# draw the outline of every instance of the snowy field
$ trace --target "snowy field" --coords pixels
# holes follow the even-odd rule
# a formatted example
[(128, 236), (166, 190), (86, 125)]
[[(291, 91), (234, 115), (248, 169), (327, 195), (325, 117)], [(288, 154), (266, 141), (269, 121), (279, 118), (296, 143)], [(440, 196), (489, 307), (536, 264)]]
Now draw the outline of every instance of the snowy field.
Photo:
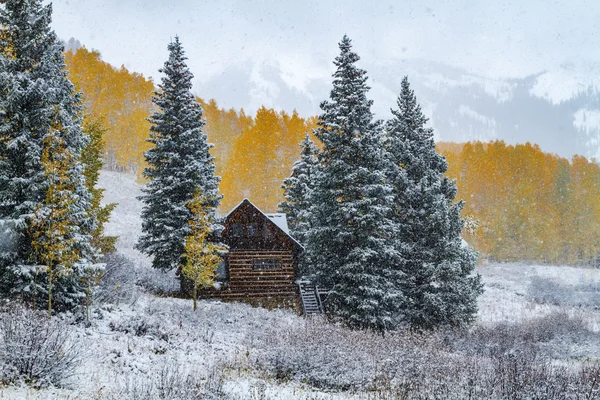
[[(543, 395), (544, 381), (562, 382), (575, 387), (586, 373), (600, 375), (597, 364), (600, 359), (600, 270), (568, 267), (513, 264), (484, 264), (478, 268), (485, 285), (485, 292), (480, 299), (478, 321), (469, 333), (446, 332), (424, 335), (400, 333), (383, 338), (369, 333), (351, 332), (317, 318), (306, 319), (286, 310), (271, 311), (242, 304), (200, 301), (198, 311), (193, 313), (191, 301), (153, 296), (152, 290), (176, 287), (175, 278), (150, 271), (148, 259), (132, 248), (140, 231), (140, 203), (134, 198), (141, 192), (132, 175), (102, 171), (100, 185), (106, 189), (105, 201), (119, 203), (107, 228), (107, 234), (120, 236), (117, 245), (122, 256), (116, 276), (138, 282), (119, 282), (120, 294), (103, 303), (94, 304), (90, 327), (73, 316), (62, 317), (79, 352), (80, 364), (72, 375), (65, 378), (60, 387), (30, 388), (26, 385), (0, 388), (0, 399), (214, 399), (328, 399), (465, 398), (469, 392), (475, 398), (513, 398), (508, 384), (493, 392), (486, 392), (487, 376), (507, 376), (512, 361), (519, 375), (511, 381), (517, 393), (532, 390), (543, 398), (564, 398)], [(600, 398), (599, 383), (586, 386), (584, 381), (581, 398)], [(526, 382), (519, 377), (532, 375), (537, 378)]]

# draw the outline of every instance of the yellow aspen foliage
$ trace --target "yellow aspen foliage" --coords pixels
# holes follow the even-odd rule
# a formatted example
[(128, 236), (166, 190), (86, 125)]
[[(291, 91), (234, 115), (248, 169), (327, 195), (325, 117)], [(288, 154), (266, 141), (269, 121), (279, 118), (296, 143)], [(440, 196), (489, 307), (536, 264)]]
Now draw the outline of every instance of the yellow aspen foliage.
[(458, 190), (457, 198), (465, 200), (464, 215), (479, 223), (477, 230), (463, 230), (466, 240), (490, 260), (507, 261), (527, 260), (545, 263), (598, 264), (600, 252), (600, 170), (598, 163), (576, 155), (571, 161), (542, 151), (539, 146), (530, 144), (506, 145), (502, 140), (488, 143), (437, 144), (449, 162), (448, 176), (457, 180)]
[(199, 288), (208, 288), (213, 284), (216, 277), (216, 269), (222, 261), (221, 255), (228, 250), (225, 246), (211, 241), (210, 237), (213, 232), (212, 225), (214, 223), (213, 218), (206, 210), (206, 201), (200, 192), (197, 192), (188, 207), (192, 213), (193, 217), (189, 222), (190, 232), (186, 239), (184, 256), (185, 262), (181, 268), (181, 272), (184, 278), (188, 279), (193, 286), (193, 310), (196, 311), (197, 307), (197, 294)]
[(283, 198), (281, 186), (283, 179), (289, 175), (293, 164), (299, 156), (299, 144), (304, 137), (306, 132), (311, 132), (315, 125), (315, 119), (303, 119), (295, 111), (290, 115), (284, 112), (279, 113), (272, 109), (261, 107), (257, 112), (252, 125), (248, 126), (235, 141), (221, 182), (221, 192), (225, 195), (219, 210), (223, 213), (229, 210), (245, 198), (249, 198), (262, 210), (273, 213)]
[(50, 135), (44, 141), (44, 148), (41, 159), (45, 175), (50, 181), (44, 202), (36, 209), (30, 221), (29, 228), (32, 240), (32, 247), (36, 261), (44, 265), (46, 269), (48, 286), (48, 314), (52, 314), (52, 286), (55, 280), (61, 276), (70, 274), (72, 267), (80, 258), (75, 235), (77, 228), (76, 224), (72, 217), (72, 208), (75, 203), (75, 187), (69, 173), (69, 169), (73, 162), (73, 157), (68, 151), (65, 146), (64, 140), (54, 135)]
[(124, 170), (135, 173), (143, 169), (143, 152), (149, 149), (147, 141), (150, 124), (146, 119), (154, 109), (151, 100), (152, 93), (155, 89), (153, 82), (140, 74), (128, 71), (124, 66), (118, 69), (103, 61), (98, 51), (81, 48), (75, 52), (69, 51), (65, 53), (65, 59), (69, 73), (69, 78), (74, 84), (77, 90), (83, 92), (86, 114), (95, 120), (103, 119), (106, 129), (106, 134), (104, 138), (106, 144), (105, 165), (112, 169)]

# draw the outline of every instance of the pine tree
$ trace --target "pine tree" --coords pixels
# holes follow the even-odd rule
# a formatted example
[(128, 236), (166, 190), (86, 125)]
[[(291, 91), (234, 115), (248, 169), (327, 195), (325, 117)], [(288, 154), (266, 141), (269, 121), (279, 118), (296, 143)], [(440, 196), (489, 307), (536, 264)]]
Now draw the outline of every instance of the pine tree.
[[(86, 263), (94, 257), (95, 251), (91, 245), (88, 232), (95, 228), (95, 219), (88, 214), (90, 198), (85, 182), (80, 155), (87, 142), (87, 136), (82, 133), (81, 96), (67, 78), (63, 53), (64, 47), (50, 27), (52, 10), (51, 5), (43, 6), (41, 0), (5, 0), (0, 7), (0, 133), (0, 220), (14, 221), (18, 236), (16, 245), (0, 253), (0, 291), (5, 295), (17, 295), (24, 298), (30, 297), (35, 284), (38, 268), (32, 263), (35, 258), (33, 242), (34, 236), (35, 214), (47, 209), (48, 193), (55, 178), (45, 170), (42, 156), (49, 146), (59, 142), (71, 161), (68, 168), (72, 201), (68, 208), (69, 236), (73, 238), (81, 263)], [(80, 293), (76, 280), (72, 276), (67, 279), (57, 278), (55, 290), (59, 305), (69, 307), (76, 304)]]
[(208, 213), (205, 206), (206, 200), (204, 196), (198, 191), (192, 200), (188, 205), (193, 217), (189, 220), (190, 232), (186, 238), (185, 247), (185, 262), (182, 266), (181, 270), (182, 276), (190, 281), (193, 287), (192, 295), (193, 299), (193, 310), (196, 311), (197, 307), (197, 296), (198, 288), (206, 288), (212, 285), (216, 277), (216, 269), (222, 261), (221, 255), (228, 250), (224, 245), (213, 242), (213, 237), (215, 225), (214, 215)]
[(398, 320), (420, 329), (431, 329), (440, 325), (459, 325), (471, 322), (475, 317), (477, 309), (477, 297), (482, 291), (480, 277), (472, 275), (476, 261), (476, 255), (472, 249), (464, 244), (460, 236), (463, 225), (460, 215), (464, 203), (453, 203), (457, 190), (455, 182), (444, 176), (447, 166), (446, 159), (436, 152), (432, 129), (424, 127), (427, 121), (406, 78), (402, 82), (402, 89), (397, 102), (398, 110), (392, 110), (393, 118), (388, 122), (386, 148), (391, 162), (389, 176), (394, 189), (393, 216), (400, 228), (395, 247), (401, 255), (397, 266), (400, 279), (396, 284), (403, 294), (404, 302), (398, 310)]
[(300, 143), (301, 151), (300, 159), (293, 164), (291, 176), (285, 179), (282, 185), (285, 200), (278, 205), (281, 212), (286, 214), (291, 235), (303, 245), (306, 241), (306, 234), (310, 226), (308, 211), (310, 203), (309, 197), (314, 187), (314, 170), (318, 161), (317, 156), (318, 150), (314, 143), (307, 133), (305, 139)]
[(367, 99), (368, 86), (366, 72), (355, 65), (359, 58), (352, 50), (350, 39), (345, 35), (339, 45), (341, 52), (334, 62), (336, 66), (330, 100), (321, 104), (322, 113), (317, 122), (318, 128), (313, 132), (323, 144), (316, 173), (315, 188), (311, 195), (311, 227), (307, 236), (307, 252), (318, 283), (331, 289), (325, 304), (332, 316), (339, 318), (352, 327), (377, 330), (382, 332), (394, 326), (393, 311), (398, 295), (392, 283), (397, 281), (394, 269), (387, 267), (392, 264), (394, 256), (390, 241), (397, 232), (389, 218), (391, 199), (391, 188), (386, 181), (384, 158), (381, 149), (381, 122), (373, 120), (371, 109), (372, 101)]
[(149, 119), (152, 124), (149, 142), (155, 146), (144, 154), (148, 165), (143, 174), (149, 181), (143, 188), (144, 195), (139, 197), (145, 204), (142, 213), (142, 227), (143, 233), (136, 247), (146, 254), (153, 257), (153, 266), (158, 269), (167, 270), (178, 268), (184, 264), (185, 241), (190, 232), (188, 221), (192, 219), (192, 214), (187, 205), (193, 198), (196, 192), (200, 191), (205, 200), (204, 209), (212, 218), (221, 198), (218, 192), (218, 179), (214, 173), (215, 169), (213, 158), (209, 152), (210, 146), (203, 131), (202, 108), (191, 92), (193, 76), (185, 64), (186, 57), (178, 37), (168, 45), (169, 58), (160, 72), (165, 74), (159, 86), (161, 90), (154, 93), (153, 102), (160, 108)]

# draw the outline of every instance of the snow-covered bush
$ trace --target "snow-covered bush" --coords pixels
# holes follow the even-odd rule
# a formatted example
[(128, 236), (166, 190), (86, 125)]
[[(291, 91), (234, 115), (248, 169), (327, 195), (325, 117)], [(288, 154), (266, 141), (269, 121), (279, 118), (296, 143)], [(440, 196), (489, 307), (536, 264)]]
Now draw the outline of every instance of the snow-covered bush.
[(173, 400), (208, 400), (225, 399), (225, 394), (223, 388), (224, 380), (221, 370), (216, 367), (201, 373), (196, 373), (192, 370), (187, 369), (172, 359), (168, 359), (158, 368), (150, 374), (139, 374), (126, 377), (122, 380), (117, 381), (115, 386), (104, 393), (102, 398), (109, 400), (118, 399), (145, 400), (150, 399)]
[(11, 312), (5, 311), (0, 314), (0, 383), (8, 384), (22, 382), (38, 387), (50, 385), (60, 386), (66, 378), (72, 376), (81, 361), (82, 353), (72, 335), (70, 325), (56, 318), (48, 319), (46, 312), (35, 312), (16, 305)]
[(180, 284), (178, 279), (175, 274), (175, 271), (164, 271), (142, 266), (136, 268), (137, 279), (136, 283), (145, 290), (158, 295), (167, 295), (179, 292), (180, 290)]
[(103, 261), (106, 265), (99, 287), (96, 292), (96, 299), (101, 302), (113, 303), (113, 304), (134, 302), (140, 295), (142, 291), (163, 295), (179, 291), (179, 284), (173, 272), (165, 272), (156, 270), (152, 268), (137, 265), (126, 257), (120, 254), (113, 253), (105, 256)]
[(584, 307), (600, 309), (600, 283), (587, 283), (576, 285), (568, 285), (558, 283), (551, 279), (536, 276), (531, 279), (527, 294), (528, 298), (532, 301), (541, 304), (549, 304), (561, 306)]
[(110, 330), (118, 332), (122, 332), (126, 334), (140, 337), (143, 336), (150, 336), (157, 339), (168, 341), (169, 339), (169, 332), (160, 321), (155, 318), (145, 316), (144, 315), (139, 314), (112, 321), (109, 324)]
[(374, 389), (389, 381), (401, 364), (411, 364), (413, 359), (423, 356), (424, 341), (420, 346), (414, 346), (420, 340), (415, 337), (414, 341), (401, 333), (395, 333), (384, 338), (369, 332), (351, 331), (340, 326), (316, 319), (307, 321), (303, 328), (280, 329), (266, 335), (264, 352), (258, 355), (258, 364), (279, 380), (298, 380), (319, 388), (342, 390)]
[(139, 295), (139, 289), (136, 284), (137, 279), (135, 266), (131, 261), (121, 254), (112, 253), (105, 256), (103, 260), (105, 266), (102, 277), (99, 285), (95, 292), (95, 296), (96, 300), (102, 303), (112, 303), (129, 302), (134, 298)]
[(533, 355), (539, 354), (544, 357), (549, 357), (571, 343), (577, 342), (589, 337), (594, 337), (600, 344), (600, 336), (589, 331), (584, 321), (579, 317), (572, 317), (564, 312), (556, 312), (543, 317), (520, 323), (499, 323), (492, 326), (478, 326), (470, 332), (450, 333), (445, 340), (450, 343), (453, 350), (469, 355), (499, 358), (518, 352)]
[(550, 364), (552, 353), (565, 342), (574, 342), (591, 334), (598, 343), (598, 337), (588, 331), (581, 319), (571, 318), (564, 314), (554, 314), (536, 321), (512, 325), (502, 324), (488, 328), (479, 327), (472, 331), (441, 331), (425, 334), (406, 332), (396, 332), (384, 337), (368, 332), (356, 332), (317, 320), (307, 322), (303, 328), (278, 329), (268, 334), (262, 344), (254, 343), (256, 354), (256, 365), (270, 376), (280, 381), (302, 382), (321, 389), (358, 392), (375, 391), (380, 398), (424, 399), (428, 398), (451, 399), (475, 398), (506, 399), (534, 398), (559, 399), (581, 396), (600, 390), (600, 366), (582, 364), (577, 360), (568, 368)]

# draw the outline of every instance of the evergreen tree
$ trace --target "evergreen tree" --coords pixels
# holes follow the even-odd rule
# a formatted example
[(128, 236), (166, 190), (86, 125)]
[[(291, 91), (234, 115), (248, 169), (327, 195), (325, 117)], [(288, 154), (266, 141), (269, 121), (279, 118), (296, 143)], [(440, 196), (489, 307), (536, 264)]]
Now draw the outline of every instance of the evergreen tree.
[(278, 205), (281, 212), (286, 214), (291, 235), (302, 244), (306, 244), (306, 234), (310, 226), (308, 213), (310, 202), (309, 198), (314, 186), (314, 170), (318, 161), (317, 156), (318, 150), (307, 133), (305, 139), (300, 143), (301, 151), (300, 159), (293, 164), (291, 176), (285, 179), (282, 185), (285, 200)]
[[(214, 214), (221, 198), (218, 192), (218, 179), (214, 173), (215, 169), (213, 158), (209, 152), (210, 146), (203, 131), (202, 108), (191, 92), (193, 76), (185, 64), (186, 57), (178, 36), (173, 43), (168, 44), (169, 58), (160, 72), (165, 74), (159, 86), (161, 90), (154, 93), (153, 102), (160, 108), (148, 119), (152, 123), (149, 142), (155, 146), (144, 154), (148, 165), (143, 174), (149, 181), (143, 188), (144, 195), (139, 197), (145, 204), (142, 213), (142, 227), (143, 233), (136, 247), (146, 254), (153, 257), (153, 267), (168, 271), (177, 268), (184, 264), (185, 241), (190, 232), (188, 221), (192, 219), (192, 213), (187, 206), (198, 190), (204, 198), (203, 210), (214, 220)], [(215, 224), (213, 230), (218, 231), (223, 228)]]
[(397, 281), (396, 270), (387, 266), (394, 264), (394, 249), (390, 245), (391, 239), (397, 232), (389, 217), (393, 191), (386, 181), (384, 158), (381, 149), (381, 122), (373, 120), (371, 109), (372, 101), (367, 99), (368, 86), (366, 72), (355, 65), (359, 58), (352, 50), (350, 39), (345, 35), (339, 46), (341, 51), (334, 63), (336, 67), (330, 99), (321, 104), (322, 113), (318, 120), (315, 135), (323, 144), (316, 170), (315, 186), (311, 196), (310, 212), (312, 225), (307, 236), (307, 251), (318, 284), (331, 289), (325, 303), (331, 315), (344, 321), (351, 327), (384, 331), (394, 326), (394, 306), (398, 301), (398, 294), (393, 285)]
[[(14, 221), (18, 238), (16, 245), (0, 253), (0, 291), (7, 295), (17, 295), (25, 298), (30, 297), (39, 268), (32, 264), (36, 258), (32, 243), (35, 235), (35, 215), (47, 208), (48, 193), (55, 178), (44, 168), (42, 156), (49, 146), (55, 146), (58, 142), (68, 160), (69, 196), (72, 201), (68, 203), (68, 237), (74, 241), (81, 263), (86, 263), (94, 257), (95, 253), (87, 233), (95, 228), (95, 219), (89, 215), (90, 195), (86, 187), (80, 155), (87, 142), (87, 136), (82, 132), (81, 105), (81, 96), (67, 78), (63, 54), (64, 48), (50, 27), (52, 6), (43, 6), (41, 0), (5, 0), (0, 6), (0, 144), (0, 220)], [(67, 279), (57, 279), (56, 291), (58, 303), (66, 307), (75, 304), (80, 294), (76, 278), (72, 275)]]
[(406, 78), (403, 78), (400, 96), (397, 101), (398, 110), (392, 110), (393, 117), (387, 124), (386, 148), (390, 162), (389, 178), (393, 186), (393, 217), (400, 229), (395, 247), (401, 255), (397, 267), (401, 273), (396, 284), (403, 294), (404, 302), (398, 310), (398, 320), (417, 328), (431, 329), (440, 325), (460, 325), (474, 320), (477, 309), (477, 297), (482, 291), (480, 277), (472, 275), (477, 257), (473, 250), (464, 244), (460, 236), (463, 225), (460, 215), (464, 202), (453, 203), (457, 190), (455, 182), (444, 176), (448, 166), (445, 158), (436, 152), (432, 129), (424, 127), (427, 121)]

